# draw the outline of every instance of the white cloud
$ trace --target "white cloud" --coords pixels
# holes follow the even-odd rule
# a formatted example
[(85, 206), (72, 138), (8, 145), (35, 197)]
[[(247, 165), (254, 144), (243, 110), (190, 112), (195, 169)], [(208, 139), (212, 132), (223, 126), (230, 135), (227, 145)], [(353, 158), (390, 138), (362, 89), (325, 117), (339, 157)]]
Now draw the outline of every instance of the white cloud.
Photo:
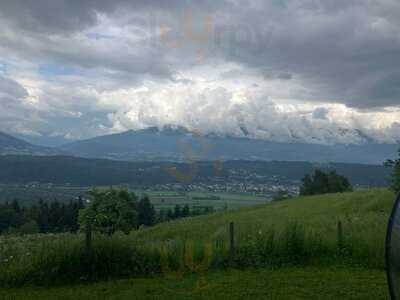
[(357, 143), (369, 138), (381, 142), (395, 142), (399, 140), (400, 66), (397, 59), (400, 48), (400, 37), (397, 32), (400, 22), (400, 5), (394, 0), (360, 2), (355, 0), (219, 1), (184, 2), (180, 1), (135, 1), (134, 8), (128, 0), (59, 2), (37, 1), (27, 5), (22, 1), (16, 0), (11, 3), (0, 3), (0, 37), (3, 41), (0, 45), (0, 125), (2, 130), (31, 134), (59, 135), (71, 139), (156, 125), (175, 124), (208, 132), (238, 135), (248, 132), (252, 137), (286, 141), (299, 141), (315, 143)]

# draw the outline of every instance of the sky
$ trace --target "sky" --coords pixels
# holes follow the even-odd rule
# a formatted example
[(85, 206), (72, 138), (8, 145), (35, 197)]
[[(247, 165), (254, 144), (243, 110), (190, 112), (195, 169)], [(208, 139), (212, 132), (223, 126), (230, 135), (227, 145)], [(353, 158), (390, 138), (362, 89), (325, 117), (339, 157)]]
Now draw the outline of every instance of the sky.
[(0, 131), (28, 137), (54, 138), (69, 141), (154, 126), (179, 125), (198, 132), (250, 137), (287, 142), (297, 141), (326, 144), (346, 144), (370, 142), (395, 143), (400, 140), (400, 14), (400, 2), (396, 0), (242, 0), (167, 1), (163, 0), (32, 0), (0, 1)]

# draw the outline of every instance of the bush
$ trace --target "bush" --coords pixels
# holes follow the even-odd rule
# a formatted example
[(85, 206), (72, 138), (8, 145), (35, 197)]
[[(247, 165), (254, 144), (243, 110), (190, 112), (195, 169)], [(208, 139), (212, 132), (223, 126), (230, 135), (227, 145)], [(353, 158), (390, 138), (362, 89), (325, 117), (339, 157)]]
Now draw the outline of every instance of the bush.
[(348, 192), (353, 190), (353, 188), (349, 181), (346, 177), (339, 175), (334, 171), (327, 173), (320, 170), (315, 170), (314, 175), (306, 175), (302, 180), (302, 185), (300, 190), (300, 194), (305, 196), (308, 195), (314, 195), (332, 193), (339, 193)]

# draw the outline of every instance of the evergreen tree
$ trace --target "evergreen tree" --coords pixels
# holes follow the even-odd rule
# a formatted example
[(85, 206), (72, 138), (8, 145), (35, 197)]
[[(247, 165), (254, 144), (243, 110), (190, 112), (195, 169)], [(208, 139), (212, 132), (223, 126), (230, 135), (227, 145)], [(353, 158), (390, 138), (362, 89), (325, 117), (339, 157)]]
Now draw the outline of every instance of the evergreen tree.
[(167, 220), (173, 220), (174, 218), (174, 212), (170, 209), (168, 209), (167, 214)]
[(148, 196), (145, 196), (139, 201), (138, 206), (138, 213), (139, 225), (151, 226), (154, 225), (156, 212), (154, 206), (152, 205)]
[(191, 216), (190, 215), (190, 208), (188, 204), (185, 204), (185, 205), (182, 210), (182, 216), (183, 218)]
[(50, 222), (49, 209), (48, 204), (41, 199), (39, 201), (39, 207), (38, 222), (39, 228), (41, 233), (45, 233), (49, 231), (50, 227)]
[(399, 158), (395, 160), (389, 160), (385, 162), (385, 166), (392, 168), (393, 170), (391, 181), (391, 188), (396, 192), (400, 192), (400, 150), (398, 151), (399, 157)]
[(176, 205), (174, 210), (174, 214), (173, 218), (176, 219), (180, 218), (182, 216), (182, 212), (181, 207), (180, 205)]

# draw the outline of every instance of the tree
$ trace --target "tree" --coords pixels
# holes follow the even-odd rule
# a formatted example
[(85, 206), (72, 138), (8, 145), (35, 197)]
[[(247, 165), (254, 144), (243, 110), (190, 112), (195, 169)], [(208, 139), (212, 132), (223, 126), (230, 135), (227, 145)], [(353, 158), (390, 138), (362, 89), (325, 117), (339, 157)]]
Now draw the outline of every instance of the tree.
[(314, 195), (330, 193), (340, 193), (350, 191), (353, 189), (351, 184), (347, 178), (343, 176), (339, 175), (334, 171), (327, 173), (317, 169), (315, 170), (313, 175), (306, 175), (302, 180), (302, 185), (300, 189), (300, 195)]
[(138, 206), (138, 213), (139, 225), (151, 226), (154, 225), (155, 221), (156, 212), (153, 205), (152, 205), (148, 196), (145, 196), (139, 201)]
[(169, 220), (173, 220), (174, 218), (174, 212), (170, 209), (168, 209), (167, 214), (167, 218), (168, 222)]
[(48, 204), (41, 199), (39, 201), (38, 224), (40, 229), (40, 232), (43, 233), (48, 232), (50, 228), (50, 224), (49, 219), (50, 219), (49, 214), (49, 209)]
[(89, 192), (91, 199), (89, 204), (79, 212), (79, 223), (81, 228), (85, 228), (90, 221), (93, 229), (105, 234), (111, 235), (119, 230), (127, 234), (132, 230), (137, 227), (138, 221), (138, 216), (136, 210), (136, 195), (125, 190), (119, 190), (111, 189), (104, 191), (97, 191), (95, 189)]
[(385, 162), (385, 166), (388, 167), (392, 168), (393, 170), (391, 181), (391, 188), (396, 192), (400, 192), (400, 150), (399, 148), (398, 155), (399, 153), (399, 158), (396, 160), (388, 160)]
[(185, 204), (182, 210), (182, 214), (181, 212), (183, 218), (191, 216), (190, 215), (190, 208), (188, 204)]
[(177, 204), (174, 209), (174, 214), (173, 218), (176, 219), (180, 218), (182, 215), (182, 211), (181, 206)]
[(0, 207), (0, 235), (3, 231), (4, 232), (10, 228), (15, 219), (15, 213), (13, 209), (7, 205), (5, 205)]

